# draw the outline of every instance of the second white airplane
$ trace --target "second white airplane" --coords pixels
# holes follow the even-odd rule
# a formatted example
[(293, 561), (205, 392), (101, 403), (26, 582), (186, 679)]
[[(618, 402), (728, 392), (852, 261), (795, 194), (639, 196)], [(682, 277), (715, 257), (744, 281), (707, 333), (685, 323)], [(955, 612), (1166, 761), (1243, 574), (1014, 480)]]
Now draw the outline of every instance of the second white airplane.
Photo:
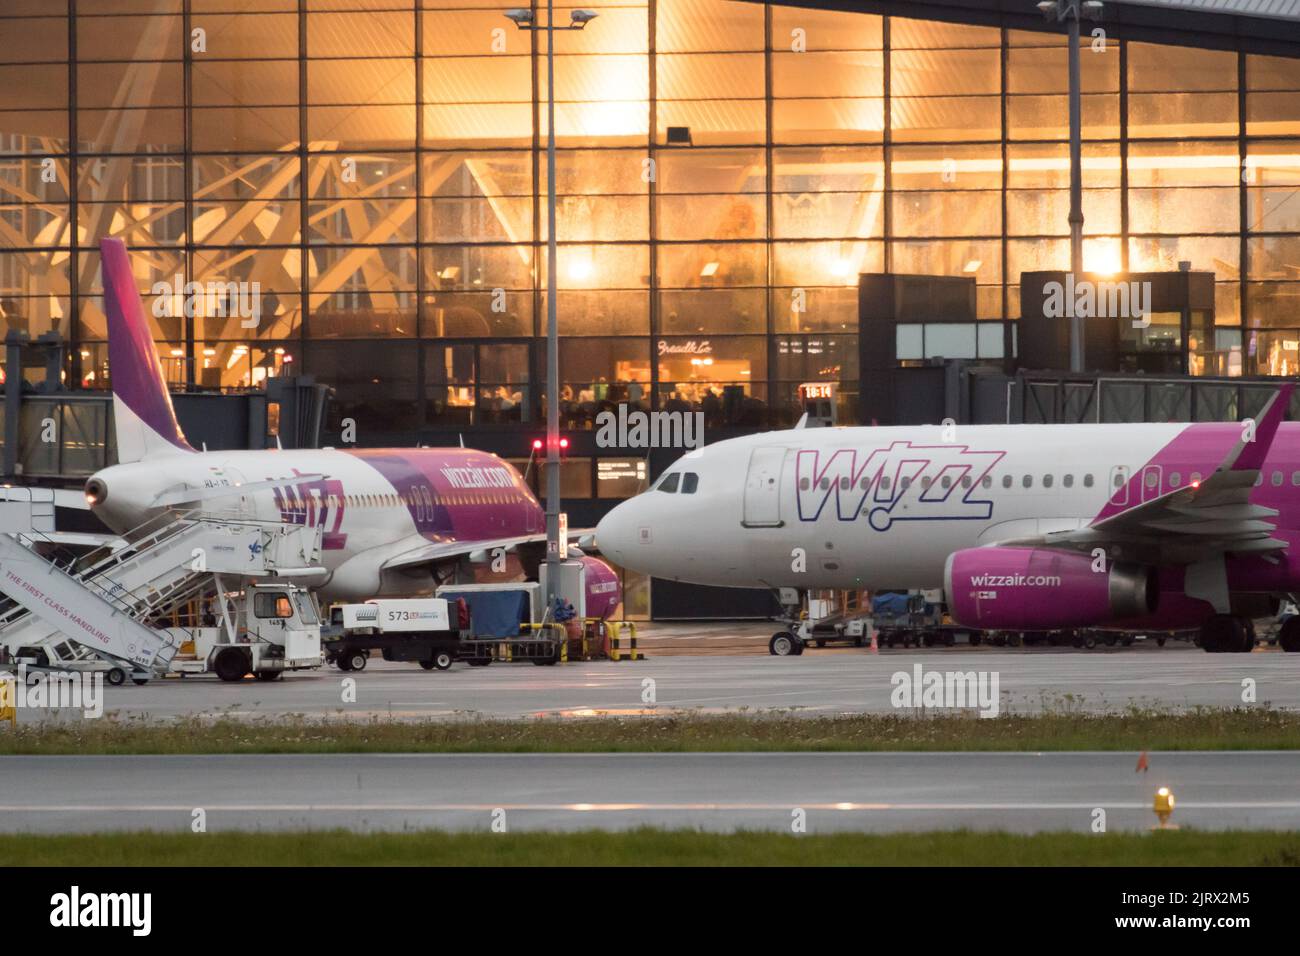
[[(661, 578), (732, 587), (909, 589), (943, 587), (951, 615), (963, 625), (988, 629), (1031, 630), (1098, 626), (1120, 628), (1200, 628), (1207, 651), (1249, 650), (1255, 644), (1249, 619), (1271, 613), (1278, 600), (1300, 593), (1300, 424), (1282, 422), (1294, 386), (1281, 387), (1255, 421), (1236, 423), (974, 426), (813, 428), (772, 432), (719, 442), (683, 456), (646, 492), (616, 507), (596, 528), (599, 549), (618, 564)], [(1284, 650), (1300, 652), (1300, 618), (1293, 618), (1280, 634)]]

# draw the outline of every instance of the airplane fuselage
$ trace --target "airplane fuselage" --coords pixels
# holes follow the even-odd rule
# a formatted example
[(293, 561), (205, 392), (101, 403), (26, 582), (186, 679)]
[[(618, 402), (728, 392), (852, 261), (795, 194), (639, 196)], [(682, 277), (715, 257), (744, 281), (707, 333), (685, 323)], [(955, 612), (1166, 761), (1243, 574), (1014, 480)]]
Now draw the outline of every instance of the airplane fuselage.
[[(942, 587), (947, 557), (960, 550), (1079, 528), (1207, 478), (1242, 437), (1245, 426), (1235, 423), (1097, 425), (868, 427), (787, 430), (719, 442), (681, 457), (652, 489), (619, 506), (600, 523), (596, 537), (602, 552), (618, 563), (655, 576), (717, 586), (892, 589)], [(1283, 423), (1266, 459), (1251, 502), (1277, 510), (1275, 538), (1300, 541), (1300, 423)], [(1300, 573), (1291, 548), (1275, 559), (1246, 558), (1228, 563), (1232, 584), (1262, 591), (1300, 589)]]
[(516, 469), (495, 455), (466, 448), (205, 452), (168, 455), (102, 469), (90, 481), (102, 490), (92, 505), (94, 513), (115, 532), (125, 534), (169, 507), (157, 499), (183, 497), (186, 490), (198, 490), (209, 497), (196, 506), (208, 514), (260, 521), (313, 525), (322, 529), (322, 558), (329, 577), (320, 589), (327, 600), (360, 600), (387, 593), (410, 593), (411, 582), (383, 572), (383, 562), (426, 542), (485, 541), (545, 531), (542, 509)]

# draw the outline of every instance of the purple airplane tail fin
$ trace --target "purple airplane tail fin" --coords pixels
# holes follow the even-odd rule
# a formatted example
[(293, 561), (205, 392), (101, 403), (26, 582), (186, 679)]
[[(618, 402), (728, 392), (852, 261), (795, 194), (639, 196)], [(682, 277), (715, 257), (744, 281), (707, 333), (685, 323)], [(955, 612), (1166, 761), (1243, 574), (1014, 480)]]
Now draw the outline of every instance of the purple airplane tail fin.
[(100, 241), (105, 312), (107, 316), (108, 350), (113, 399), (116, 442), (119, 462), (126, 463), (157, 455), (193, 452), (178, 424), (140, 296), (136, 287), (125, 243), (121, 239), (107, 238)]

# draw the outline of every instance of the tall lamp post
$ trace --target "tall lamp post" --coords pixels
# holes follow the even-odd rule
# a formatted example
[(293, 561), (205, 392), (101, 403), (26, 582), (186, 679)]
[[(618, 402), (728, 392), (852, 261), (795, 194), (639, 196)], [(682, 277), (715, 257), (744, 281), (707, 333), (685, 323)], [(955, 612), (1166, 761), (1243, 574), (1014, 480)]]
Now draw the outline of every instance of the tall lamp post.
[[(1070, 153), (1070, 207), (1069, 216), (1071, 255), (1071, 271), (1076, 282), (1081, 281), (1083, 274), (1083, 231), (1081, 153), (1081, 96), (1080, 21), (1083, 16), (1096, 21), (1100, 17), (1103, 5), (1099, 0), (1043, 0), (1036, 5), (1046, 19), (1066, 22), (1068, 35), (1068, 82)], [(1070, 370), (1074, 373), (1082, 372), (1084, 364), (1084, 341), (1085, 319), (1081, 315), (1073, 314), (1070, 321)]]
[(504, 14), (522, 31), (545, 31), (547, 38), (546, 58), (547, 70), (547, 180), (548, 184), (547, 207), (548, 237), (547, 286), (547, 359), (546, 384), (547, 428), (545, 473), (547, 490), (546, 498), (547, 570), (547, 609), (553, 609), (558, 586), (560, 564), (568, 556), (561, 553), (560, 530), (561, 485), (560, 474), (559, 390), (557, 299), (556, 166), (554, 60), (554, 31), (559, 30), (581, 30), (598, 15), (588, 10), (572, 10), (570, 25), (554, 27), (553, 0), (547, 0), (547, 24), (537, 25), (532, 9), (510, 9)]

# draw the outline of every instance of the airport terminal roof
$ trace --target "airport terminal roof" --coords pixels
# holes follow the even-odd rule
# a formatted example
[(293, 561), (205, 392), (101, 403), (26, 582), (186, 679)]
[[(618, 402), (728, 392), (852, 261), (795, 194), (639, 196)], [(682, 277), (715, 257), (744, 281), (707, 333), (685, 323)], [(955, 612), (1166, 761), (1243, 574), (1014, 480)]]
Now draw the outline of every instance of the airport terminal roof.
[[(1100, 25), (1116, 38), (1191, 46), (1234, 49), (1284, 56), (1300, 56), (1300, 0), (1104, 0)], [(1036, 8), (1036, 0), (780, 0), (785, 5), (887, 14), (897, 16), (1059, 33), (1062, 27), (1054, 21), (1048, 22)]]
[(1295, 21), (1300, 21), (1300, 0), (1110, 0), (1124, 4), (1156, 7), (1179, 11), (1193, 11)]

